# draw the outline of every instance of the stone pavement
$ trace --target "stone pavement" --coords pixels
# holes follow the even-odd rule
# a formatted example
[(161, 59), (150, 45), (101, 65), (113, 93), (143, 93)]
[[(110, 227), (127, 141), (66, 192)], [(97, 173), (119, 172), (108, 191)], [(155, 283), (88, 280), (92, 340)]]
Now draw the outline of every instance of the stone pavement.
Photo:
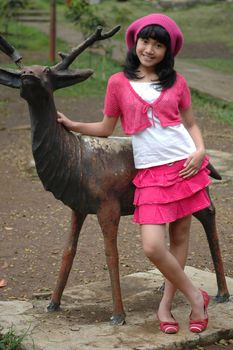
[[(47, 300), (35, 300), (31, 302), (23, 301), (12, 301), (0, 302), (0, 325), (6, 331), (13, 323), (17, 332), (28, 330), (23, 343), (27, 350), (92, 350), (96, 349), (107, 350), (115, 349), (124, 350), (168, 350), (189, 349), (193, 346), (212, 343), (224, 337), (233, 338), (233, 301), (231, 297), (228, 302), (217, 304), (214, 300), (217, 290), (215, 274), (205, 271), (198, 270), (192, 267), (186, 267), (186, 272), (195, 284), (209, 293), (212, 298), (208, 309), (209, 319), (209, 326), (206, 331), (198, 335), (188, 332), (188, 320), (190, 309), (182, 295), (178, 293), (175, 299), (173, 311), (175, 317), (180, 321), (180, 332), (175, 335), (164, 335), (158, 328), (159, 324), (154, 318), (154, 311), (158, 306), (161, 295), (160, 289), (163, 279), (158, 270), (153, 270), (146, 272), (137, 273), (122, 277), (122, 285), (123, 299), (127, 315), (126, 326), (111, 326), (108, 322), (112, 307), (109, 281), (101, 281), (66, 289), (63, 299), (61, 312), (50, 314), (46, 313)], [(228, 289), (232, 294), (233, 286), (233, 279), (227, 278)]]

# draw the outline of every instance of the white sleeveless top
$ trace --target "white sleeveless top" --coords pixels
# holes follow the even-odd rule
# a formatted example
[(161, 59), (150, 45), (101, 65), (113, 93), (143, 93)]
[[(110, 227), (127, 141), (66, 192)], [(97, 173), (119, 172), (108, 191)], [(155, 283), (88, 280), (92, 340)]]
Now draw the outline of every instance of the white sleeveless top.
[[(135, 168), (141, 169), (170, 163), (187, 158), (190, 154), (196, 150), (195, 144), (187, 130), (183, 124), (172, 126), (162, 127), (159, 120), (156, 115), (152, 115), (152, 110), (148, 109), (148, 116), (151, 122), (152, 126), (136, 134), (132, 135), (132, 142)], [(154, 102), (159, 97), (160, 93), (159, 87), (156, 90), (156, 85), (149, 82), (130, 82), (130, 83), (137, 94), (143, 99), (150, 103)]]

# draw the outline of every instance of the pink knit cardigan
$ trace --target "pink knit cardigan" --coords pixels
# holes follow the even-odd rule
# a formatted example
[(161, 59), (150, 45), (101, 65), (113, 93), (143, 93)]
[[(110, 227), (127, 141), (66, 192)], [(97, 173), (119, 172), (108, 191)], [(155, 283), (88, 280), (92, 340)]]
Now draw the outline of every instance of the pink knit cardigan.
[(159, 97), (155, 102), (150, 104), (142, 99), (135, 91), (132, 87), (129, 81), (125, 76), (123, 72), (118, 72), (109, 78), (105, 99), (104, 114), (110, 117), (120, 117), (123, 130), (124, 130), (125, 134), (131, 135), (151, 126), (151, 123), (148, 117), (148, 108), (152, 108), (153, 115), (157, 117), (163, 127), (177, 125), (182, 122), (180, 112), (180, 110), (187, 110), (191, 105), (191, 98), (190, 91), (183, 76), (177, 73), (177, 78), (175, 84), (170, 88), (162, 91)]

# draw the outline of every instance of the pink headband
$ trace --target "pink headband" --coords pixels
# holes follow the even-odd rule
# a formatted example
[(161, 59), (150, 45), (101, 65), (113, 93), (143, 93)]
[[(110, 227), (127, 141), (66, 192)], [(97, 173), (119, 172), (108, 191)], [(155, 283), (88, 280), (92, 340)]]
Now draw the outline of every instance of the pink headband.
[(126, 32), (126, 44), (129, 50), (133, 47), (136, 42), (138, 33), (146, 26), (151, 25), (159, 25), (163, 27), (169, 34), (171, 42), (171, 49), (174, 56), (176, 56), (180, 50), (183, 44), (183, 35), (180, 29), (174, 20), (167, 16), (159, 13), (155, 13), (140, 18), (133, 22), (128, 28)]

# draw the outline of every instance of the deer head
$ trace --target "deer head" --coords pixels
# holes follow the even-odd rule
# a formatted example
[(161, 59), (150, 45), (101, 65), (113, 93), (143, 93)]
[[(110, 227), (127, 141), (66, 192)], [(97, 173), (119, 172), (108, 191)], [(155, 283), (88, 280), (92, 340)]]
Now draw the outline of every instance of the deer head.
[(82, 53), (87, 47), (91, 46), (94, 42), (106, 39), (111, 37), (120, 29), (119, 25), (110, 31), (102, 35), (102, 27), (97, 27), (96, 31), (82, 43), (75, 48), (73, 48), (69, 54), (63, 53), (58, 53), (62, 60), (52, 67), (38, 66), (25, 67), (21, 70), (5, 69), (0, 68), (0, 84), (2, 84), (13, 88), (17, 88), (21, 90), (21, 96), (27, 100), (36, 99), (39, 93), (47, 93), (52, 94), (55, 90), (75, 84), (83, 81), (90, 77), (93, 73), (93, 70), (87, 69), (80, 70), (80, 69), (71, 70), (69, 67), (76, 57)]

